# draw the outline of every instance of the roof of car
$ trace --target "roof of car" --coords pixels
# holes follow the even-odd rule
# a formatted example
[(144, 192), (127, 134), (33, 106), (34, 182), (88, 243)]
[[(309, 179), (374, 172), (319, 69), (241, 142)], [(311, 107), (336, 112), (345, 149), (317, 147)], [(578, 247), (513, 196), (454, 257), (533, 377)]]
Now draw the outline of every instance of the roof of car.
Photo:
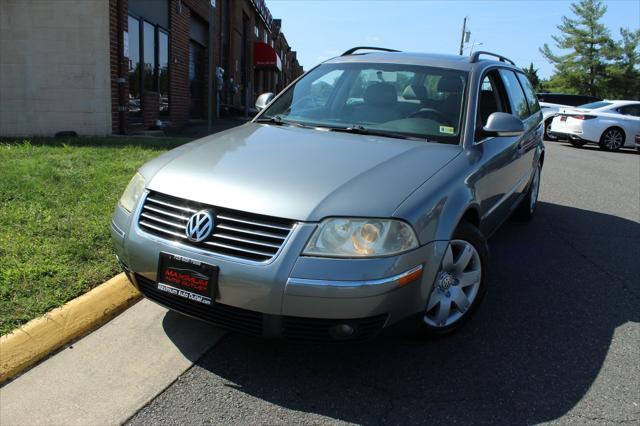
[(632, 104), (639, 103), (640, 101), (634, 100), (608, 100), (606, 99), (601, 102), (607, 102), (615, 105)]
[(414, 65), (429, 66), (453, 69), (464, 71), (469, 71), (476, 66), (491, 63), (495, 63), (505, 65), (510, 67), (512, 65), (502, 62), (485, 59), (481, 59), (477, 62), (471, 63), (469, 56), (423, 53), (401, 52), (384, 52), (375, 51), (371, 52), (351, 54), (342, 56), (335, 57), (324, 62), (325, 63), (345, 63), (349, 62), (360, 63), (393, 63)]

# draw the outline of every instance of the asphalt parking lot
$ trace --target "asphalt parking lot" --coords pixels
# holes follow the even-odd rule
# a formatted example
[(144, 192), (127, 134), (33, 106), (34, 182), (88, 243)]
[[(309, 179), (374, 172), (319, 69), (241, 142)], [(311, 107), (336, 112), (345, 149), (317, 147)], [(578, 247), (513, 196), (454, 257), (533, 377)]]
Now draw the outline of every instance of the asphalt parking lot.
[[(491, 285), (485, 301), (473, 319), (454, 336), (424, 341), (404, 336), (387, 337), (359, 346), (321, 346), (249, 339), (231, 333), (128, 422), (133, 425), (168, 424), (267, 423), (323, 424), (328, 423), (397, 424), (420, 423), (446, 424), (461, 423), (640, 423), (640, 198), (640, 155), (632, 151), (609, 153), (593, 148), (577, 149), (565, 144), (549, 142), (537, 216), (528, 226), (510, 221), (489, 241), (492, 253)], [(176, 314), (168, 313), (164, 321), (180, 321)]]

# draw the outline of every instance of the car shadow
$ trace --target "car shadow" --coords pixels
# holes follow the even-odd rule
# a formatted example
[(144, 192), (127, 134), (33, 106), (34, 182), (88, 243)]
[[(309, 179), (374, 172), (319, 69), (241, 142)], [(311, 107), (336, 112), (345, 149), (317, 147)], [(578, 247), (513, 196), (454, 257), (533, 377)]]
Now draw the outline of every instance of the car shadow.
[[(527, 225), (509, 221), (491, 239), (491, 280), (487, 296), (477, 313), (462, 329), (450, 336), (427, 340), (401, 335), (384, 337), (364, 344), (350, 345), (323, 345), (254, 339), (230, 334), (196, 364), (219, 378), (236, 399), (253, 397), (285, 408), (355, 423), (447, 423), (537, 423), (556, 419), (566, 414), (585, 396), (599, 374), (609, 351), (615, 329), (630, 321), (639, 322), (640, 271), (637, 255), (640, 251), (640, 225), (636, 222), (605, 214), (541, 202), (535, 219)], [(198, 404), (215, 407), (219, 403), (203, 387)]]

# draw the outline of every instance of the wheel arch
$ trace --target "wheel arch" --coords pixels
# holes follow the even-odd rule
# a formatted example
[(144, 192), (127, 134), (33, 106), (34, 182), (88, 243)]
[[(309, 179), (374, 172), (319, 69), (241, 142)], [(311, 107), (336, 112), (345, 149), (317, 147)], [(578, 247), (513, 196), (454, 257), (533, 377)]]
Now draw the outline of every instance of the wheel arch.
[(613, 125), (605, 128), (605, 129), (602, 133), (599, 140), (599, 143), (602, 143), (602, 140), (606, 132), (612, 129), (616, 129), (620, 131), (622, 133), (623, 137), (623, 147), (626, 143), (626, 136), (627, 136), (625, 131), (624, 128), (618, 125)]

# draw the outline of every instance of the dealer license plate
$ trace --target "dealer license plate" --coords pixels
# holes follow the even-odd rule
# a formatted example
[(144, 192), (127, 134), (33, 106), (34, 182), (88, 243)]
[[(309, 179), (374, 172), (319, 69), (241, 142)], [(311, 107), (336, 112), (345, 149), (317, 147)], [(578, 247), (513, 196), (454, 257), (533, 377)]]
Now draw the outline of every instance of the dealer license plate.
[(168, 253), (161, 252), (159, 257), (158, 278), (157, 289), (164, 292), (205, 305), (210, 305), (214, 302), (216, 290), (218, 274), (218, 267), (181, 256)]

